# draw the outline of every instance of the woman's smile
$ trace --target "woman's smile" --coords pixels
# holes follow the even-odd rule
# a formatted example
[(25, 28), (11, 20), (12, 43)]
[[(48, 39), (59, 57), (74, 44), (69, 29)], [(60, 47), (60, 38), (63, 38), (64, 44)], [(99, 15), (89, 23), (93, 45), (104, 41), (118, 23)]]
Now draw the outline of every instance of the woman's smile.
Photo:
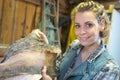
[(88, 40), (88, 37), (79, 37), (80, 41), (84, 41), (84, 42)]

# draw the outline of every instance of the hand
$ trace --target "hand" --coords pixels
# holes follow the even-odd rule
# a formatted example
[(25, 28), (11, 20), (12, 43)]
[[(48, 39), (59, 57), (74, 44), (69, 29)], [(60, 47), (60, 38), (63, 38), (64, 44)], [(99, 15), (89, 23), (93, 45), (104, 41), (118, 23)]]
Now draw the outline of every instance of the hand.
[(43, 80), (52, 80), (52, 78), (48, 75), (46, 74), (47, 68), (46, 66), (43, 66), (42, 71), (41, 69), (42, 73), (41, 71), (42, 79)]

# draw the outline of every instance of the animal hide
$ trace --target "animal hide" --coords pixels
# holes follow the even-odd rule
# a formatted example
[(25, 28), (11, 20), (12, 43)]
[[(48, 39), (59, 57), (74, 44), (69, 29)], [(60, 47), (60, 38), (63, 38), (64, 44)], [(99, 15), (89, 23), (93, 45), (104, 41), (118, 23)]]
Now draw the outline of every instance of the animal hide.
[[(33, 80), (38, 80), (38, 79), (35, 79), (36, 78), (36, 76), (38, 76), (39, 78), (42, 77), (40, 75), (38, 76), (38, 74), (40, 74), (41, 71), (41, 68), (45, 65), (48, 67), (48, 74), (52, 76), (56, 75), (56, 71), (55, 71), (55, 60), (56, 60), (56, 58), (61, 53), (61, 50), (59, 46), (50, 46), (50, 45), (48, 45), (48, 41), (46, 37), (43, 33), (39, 31), (38, 29), (33, 31), (33, 32), (28, 35), (28, 36), (26, 36), (25, 38), (22, 38), (22, 39), (18, 40), (14, 43), (11, 45), (11, 47), (9, 48), (8, 52), (5, 54), (5, 56), (4, 56), (3, 60), (1, 61), (1, 63), (0, 63), (0, 80), (14, 80), (15, 77), (15, 80), (31, 80), (32, 78), (32, 76), (35, 77)], [(37, 75), (35, 76), (35, 74)], [(23, 79), (24, 77), (25, 79)], [(34, 75), (34, 76), (33, 75)], [(31, 76), (31, 77), (30, 76)]]

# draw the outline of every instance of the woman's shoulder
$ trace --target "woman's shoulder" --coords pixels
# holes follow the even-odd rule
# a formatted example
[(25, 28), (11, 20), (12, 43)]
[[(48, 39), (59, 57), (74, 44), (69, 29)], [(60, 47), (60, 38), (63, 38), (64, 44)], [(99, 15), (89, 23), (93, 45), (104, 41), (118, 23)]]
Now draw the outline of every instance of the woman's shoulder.
[(105, 57), (109, 60), (107, 62), (104, 66), (104, 68), (106, 68), (110, 67), (112, 69), (113, 68), (117, 68), (115, 69), (119, 68), (119, 66), (117, 62), (109, 52), (107, 49), (105, 52), (107, 54), (103, 56)]
[(108, 59), (106, 63), (107, 64), (104, 64), (102, 68), (102, 72), (115, 72), (120, 73), (120, 68), (118, 64), (112, 56), (108, 53), (108, 55), (110, 55), (111, 56), (107, 56), (107, 60)]
[(112, 60), (107, 61), (107, 63), (103, 65), (101, 69), (97, 71), (97, 73), (94, 78), (93, 80), (102, 80), (100, 79), (105, 80), (118, 80), (120, 73), (120, 69), (118, 64), (112, 59)]

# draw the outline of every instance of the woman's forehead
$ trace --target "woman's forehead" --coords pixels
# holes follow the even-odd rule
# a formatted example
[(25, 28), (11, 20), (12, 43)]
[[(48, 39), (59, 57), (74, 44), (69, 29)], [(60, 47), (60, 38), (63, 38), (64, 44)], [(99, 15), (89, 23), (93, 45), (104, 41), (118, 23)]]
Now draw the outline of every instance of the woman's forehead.
[(86, 21), (95, 21), (97, 19), (94, 13), (92, 12), (77, 12), (75, 15), (75, 22), (78, 22), (83, 21), (81, 22)]
[(96, 16), (95, 12), (91, 11), (86, 11), (82, 12), (76, 12), (75, 16), (78, 17), (78, 16), (81, 17), (96, 17)]

